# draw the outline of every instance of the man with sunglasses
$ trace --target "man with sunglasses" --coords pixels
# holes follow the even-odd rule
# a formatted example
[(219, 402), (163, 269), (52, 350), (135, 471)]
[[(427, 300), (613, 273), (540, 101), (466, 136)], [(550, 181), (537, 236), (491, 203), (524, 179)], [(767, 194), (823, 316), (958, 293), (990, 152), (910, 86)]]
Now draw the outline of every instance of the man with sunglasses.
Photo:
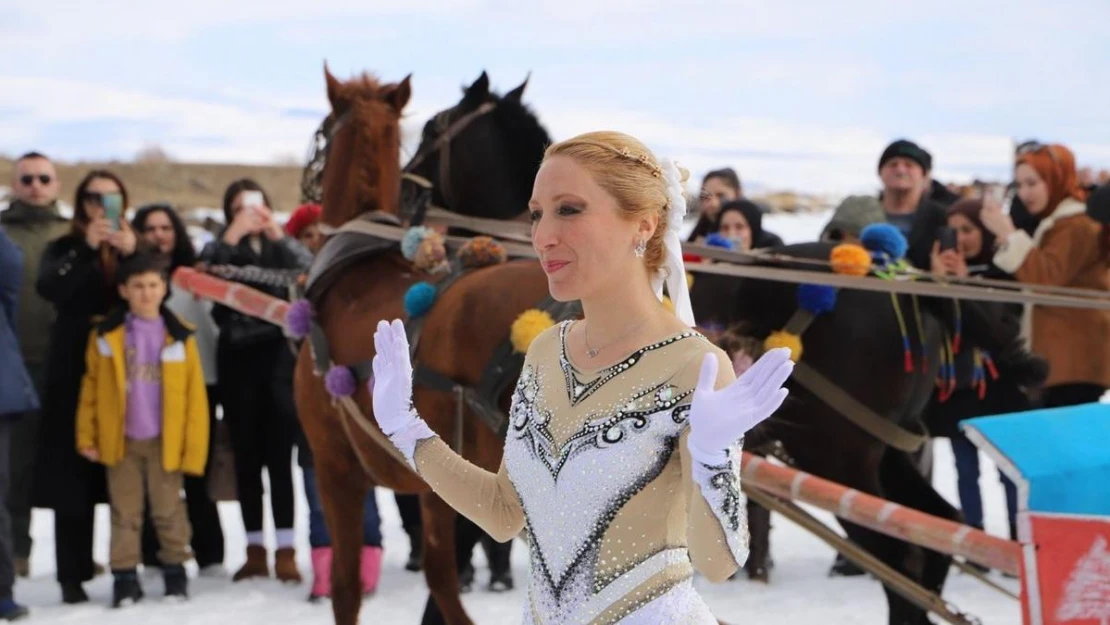
[[(41, 256), (48, 243), (68, 232), (69, 222), (60, 214), (57, 202), (60, 186), (55, 166), (50, 159), (38, 152), (28, 152), (14, 163), (12, 184), (13, 198), (8, 209), (0, 213), (0, 224), (22, 252), (24, 260), (16, 324), (23, 360), (38, 393), (42, 397), (50, 331), (54, 318), (54, 307), (37, 294), (35, 287)], [(38, 414), (31, 413), (12, 425), (10, 464), (11, 489), (7, 503), (11, 515), (13, 550), (16, 573), (22, 577), (29, 576), (29, 558), (32, 544), (30, 534), (31, 507), (30, 502), (31, 472), (39, 422)]]

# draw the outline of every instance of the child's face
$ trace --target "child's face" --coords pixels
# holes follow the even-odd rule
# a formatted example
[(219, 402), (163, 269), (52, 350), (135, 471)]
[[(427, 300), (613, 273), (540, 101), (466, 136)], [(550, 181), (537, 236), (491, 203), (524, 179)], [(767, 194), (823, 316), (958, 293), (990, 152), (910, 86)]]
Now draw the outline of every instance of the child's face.
[(161, 304), (167, 292), (167, 288), (165, 280), (161, 274), (156, 272), (148, 272), (131, 276), (124, 284), (120, 285), (119, 290), (121, 298), (128, 302), (131, 313), (137, 316), (145, 318), (153, 318), (158, 316)]

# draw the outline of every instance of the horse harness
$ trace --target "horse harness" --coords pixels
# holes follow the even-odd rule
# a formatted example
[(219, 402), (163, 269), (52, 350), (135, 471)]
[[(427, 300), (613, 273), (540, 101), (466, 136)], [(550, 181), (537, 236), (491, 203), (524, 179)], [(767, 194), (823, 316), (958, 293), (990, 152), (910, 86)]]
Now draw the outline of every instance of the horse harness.
[[(500, 407), (501, 396), (518, 377), (523, 366), (523, 355), (516, 351), (508, 337), (500, 343), (487, 363), (479, 382), (473, 386), (462, 383), (430, 367), (416, 359), (426, 316), (419, 316), (405, 324), (413, 366), (413, 383), (435, 391), (455, 394), (457, 399), (453, 448), (461, 454), (465, 408), (469, 407), (488, 429), (503, 437), (508, 427), (508, 416)], [(395, 216), (382, 213), (371, 213), (358, 218), (338, 229), (321, 250), (310, 269), (304, 292), (305, 298), (316, 305), (346, 268), (358, 261), (374, 255), (399, 249), (399, 236), (395, 234), (401, 223)], [(307, 339), (313, 352), (315, 372), (324, 376), (333, 364), (329, 346), (322, 327), (313, 320)], [(580, 315), (578, 302), (562, 303), (548, 296), (536, 307), (559, 321)], [(462, 268), (454, 261), (448, 274), (433, 284), (438, 297), (457, 283), (460, 278), (474, 270)], [(360, 384), (372, 378), (372, 360), (346, 365)]]

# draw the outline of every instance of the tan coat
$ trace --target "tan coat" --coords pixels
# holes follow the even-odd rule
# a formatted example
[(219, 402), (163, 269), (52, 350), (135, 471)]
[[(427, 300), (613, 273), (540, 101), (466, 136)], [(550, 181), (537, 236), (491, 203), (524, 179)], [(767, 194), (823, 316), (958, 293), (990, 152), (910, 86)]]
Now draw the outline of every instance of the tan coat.
[[(1100, 248), (1100, 225), (1085, 214), (1085, 204), (1069, 198), (1063, 201), (1052, 215), (1042, 220), (1032, 238), (1023, 231), (1014, 232), (1002, 243), (993, 259), (996, 266), (1012, 274), (1022, 283), (1071, 287), (1110, 291), (1110, 271)], [(1091, 383), (1110, 388), (1110, 311), (1036, 305), (1026, 315), (1031, 325), (1032, 350), (1047, 359), (1051, 367), (1045, 387), (1071, 383)]]

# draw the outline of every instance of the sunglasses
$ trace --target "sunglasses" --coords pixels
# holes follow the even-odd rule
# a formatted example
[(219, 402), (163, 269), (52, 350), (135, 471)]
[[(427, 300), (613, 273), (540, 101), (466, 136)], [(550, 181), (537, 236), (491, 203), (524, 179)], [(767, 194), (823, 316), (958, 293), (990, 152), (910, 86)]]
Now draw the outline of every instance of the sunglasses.
[(1057, 168), (1061, 165), (1055, 150), (1051, 145), (1042, 143), (1035, 141), (1029, 141), (1020, 145), (1016, 150), (1016, 156), (1018, 157), (1043, 151), (1047, 152)]
[(29, 174), (20, 176), (20, 181), (23, 186), (32, 186), (32, 185), (36, 179), (44, 186), (49, 184), (52, 180), (52, 176), (48, 174), (38, 174), (37, 176), (32, 174)]

